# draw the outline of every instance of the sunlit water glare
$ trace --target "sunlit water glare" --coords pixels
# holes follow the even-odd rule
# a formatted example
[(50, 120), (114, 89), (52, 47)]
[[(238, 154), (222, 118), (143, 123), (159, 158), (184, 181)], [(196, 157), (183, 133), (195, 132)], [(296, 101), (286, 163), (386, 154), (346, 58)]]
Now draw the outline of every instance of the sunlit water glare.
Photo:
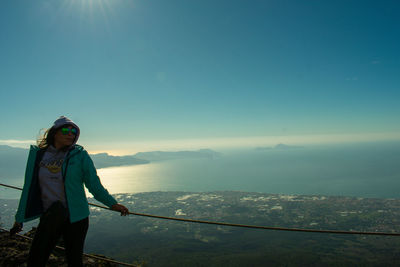
[(107, 188), (110, 193), (132, 193), (154, 191), (165, 191), (169, 189), (176, 189), (179, 185), (171, 183), (170, 179), (161, 173), (162, 167), (166, 167), (161, 163), (154, 163), (148, 164), (130, 166), (112, 167), (98, 170), (98, 174), (101, 178), (103, 185)]

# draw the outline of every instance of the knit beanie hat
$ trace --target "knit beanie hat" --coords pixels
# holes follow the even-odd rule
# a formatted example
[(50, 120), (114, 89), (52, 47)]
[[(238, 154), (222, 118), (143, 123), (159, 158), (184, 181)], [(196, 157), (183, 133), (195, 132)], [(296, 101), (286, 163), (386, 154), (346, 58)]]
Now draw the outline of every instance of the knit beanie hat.
[(77, 132), (75, 136), (75, 141), (74, 139), (73, 145), (76, 144), (76, 143), (78, 139), (80, 134), (80, 130), (78, 126), (70, 119), (64, 116), (60, 116), (56, 121), (54, 121), (52, 128), (57, 129), (62, 127), (63, 126), (70, 125), (77, 129)]

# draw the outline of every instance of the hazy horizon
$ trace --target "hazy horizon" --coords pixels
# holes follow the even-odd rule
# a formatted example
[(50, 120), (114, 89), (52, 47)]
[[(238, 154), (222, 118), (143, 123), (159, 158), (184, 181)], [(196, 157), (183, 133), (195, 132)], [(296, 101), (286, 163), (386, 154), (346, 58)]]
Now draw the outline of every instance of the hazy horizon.
[[(378, 134), (374, 134), (322, 135), (286, 136), (267, 136), (235, 138), (194, 139), (186, 139), (176, 140), (176, 139), (160, 141), (118, 143), (108, 146), (102, 143), (86, 145), (78, 141), (78, 143), (84, 146), (91, 154), (104, 153), (117, 156), (130, 155), (140, 152), (157, 151), (198, 150), (200, 149), (229, 150), (263, 147), (272, 147), (279, 144), (313, 146), (357, 144), (381, 142), (396, 142), (400, 141), (400, 134), (395, 133), (389, 134)], [(30, 145), (35, 145), (37, 141), (31, 140), (0, 140), (0, 145), (7, 145), (12, 147), (28, 149)]]

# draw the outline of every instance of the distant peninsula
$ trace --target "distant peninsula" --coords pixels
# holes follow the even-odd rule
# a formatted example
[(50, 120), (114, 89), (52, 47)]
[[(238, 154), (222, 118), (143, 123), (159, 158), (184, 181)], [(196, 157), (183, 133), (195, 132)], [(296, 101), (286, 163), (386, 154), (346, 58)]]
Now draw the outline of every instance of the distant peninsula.
[(221, 153), (214, 151), (210, 149), (199, 149), (201, 150), (193, 151), (178, 151), (174, 152), (158, 151), (144, 152), (140, 152), (134, 155), (135, 158), (151, 161), (158, 161), (175, 159), (188, 158), (209, 158), (211, 159), (219, 157), (222, 155)]
[(110, 155), (107, 153), (101, 153), (97, 154), (92, 154), (90, 155), (92, 159), (95, 164), (96, 168), (103, 168), (117, 166), (129, 165), (146, 164), (150, 163), (150, 161), (142, 159), (136, 158), (136, 157), (132, 155), (122, 156), (114, 156)]
[[(147, 164), (153, 161), (159, 161), (176, 159), (195, 158), (208, 158), (213, 159), (221, 156), (221, 153), (208, 149), (201, 149), (196, 151), (176, 151), (172, 152), (164, 151), (160, 151), (140, 152), (134, 155), (116, 156), (110, 155), (107, 153), (90, 154), (91, 157), (97, 169), (118, 166)], [(28, 153), (28, 149), (13, 147), (5, 145), (0, 145), (0, 172), (3, 177), (10, 178), (23, 177)]]
[(258, 147), (254, 149), (257, 151), (274, 150), (285, 150), (294, 149), (305, 148), (301, 146), (288, 145), (280, 143), (272, 147)]
[(91, 154), (91, 158), (92, 158), (97, 168), (103, 168), (115, 166), (132, 165), (143, 164), (147, 164), (153, 161), (160, 161), (176, 159), (195, 158), (215, 158), (221, 156), (221, 153), (214, 151), (210, 149), (202, 149), (195, 151), (176, 151), (172, 152), (166, 151), (160, 151), (140, 152), (133, 155), (119, 156), (112, 156), (107, 153)]

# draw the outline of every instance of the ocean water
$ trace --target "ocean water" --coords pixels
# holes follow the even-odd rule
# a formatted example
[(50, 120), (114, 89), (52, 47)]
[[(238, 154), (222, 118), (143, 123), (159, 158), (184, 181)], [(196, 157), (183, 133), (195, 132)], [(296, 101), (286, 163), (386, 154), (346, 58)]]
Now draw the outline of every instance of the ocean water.
[(226, 152), (221, 157), (212, 159), (184, 159), (156, 162), (145, 165), (106, 168), (98, 171), (103, 183), (111, 193), (130, 193), (156, 191), (221, 191), (227, 190), (272, 193), (291, 194), (324, 195), (336, 195), (381, 198), (400, 198), (400, 143), (374, 143), (376, 144), (337, 145), (281, 150), (270, 150), (258, 151), (252, 148)]
[[(328, 195), (382, 198), (400, 198), (400, 143), (381, 142), (345, 145), (316, 146), (282, 150), (275, 149), (259, 151), (252, 148), (238, 150), (224, 151), (221, 157), (210, 159), (182, 159), (154, 162), (149, 164), (106, 168), (97, 170), (104, 186), (112, 193), (132, 193), (158, 191), (191, 191), (198, 192), (227, 190), (287, 194)], [(19, 198), (20, 193), (10, 189), (0, 189), (1, 198)]]

